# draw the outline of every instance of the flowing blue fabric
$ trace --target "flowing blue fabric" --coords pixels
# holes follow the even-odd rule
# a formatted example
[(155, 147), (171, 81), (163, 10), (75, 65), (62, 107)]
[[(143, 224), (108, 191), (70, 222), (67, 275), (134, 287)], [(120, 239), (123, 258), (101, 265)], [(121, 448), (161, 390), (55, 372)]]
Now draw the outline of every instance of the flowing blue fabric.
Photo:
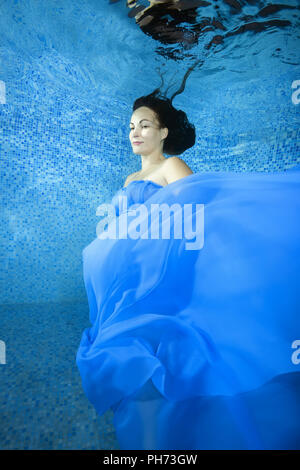
[[(111, 202), (117, 214), (107, 225), (107, 233), (112, 234), (118, 222), (122, 236), (103, 238), (104, 231), (83, 250), (83, 274), (89, 305), (91, 327), (84, 330), (76, 358), (85, 394), (100, 416), (111, 407), (114, 413), (114, 424), (120, 449), (300, 449), (300, 322), (299, 318), (300, 192), (300, 165), (287, 171), (268, 173), (241, 173), (225, 172), (195, 173), (163, 187), (151, 181), (134, 181), (114, 195)], [(171, 231), (178, 222), (176, 215), (188, 205), (192, 208), (180, 225), (193, 222), (202, 244), (186, 249), (192, 238), (184, 232), (180, 238)], [(151, 238), (148, 231), (156, 225), (161, 229), (171, 227), (170, 237)], [(176, 205), (174, 212), (167, 210), (157, 218), (157, 204)], [(197, 225), (197, 217), (205, 223)]]

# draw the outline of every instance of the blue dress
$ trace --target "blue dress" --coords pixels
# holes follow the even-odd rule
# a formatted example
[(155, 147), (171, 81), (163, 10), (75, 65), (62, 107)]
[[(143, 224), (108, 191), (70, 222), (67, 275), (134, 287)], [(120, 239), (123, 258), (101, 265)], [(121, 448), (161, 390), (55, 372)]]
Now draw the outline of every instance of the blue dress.
[[(117, 213), (107, 226), (82, 252), (84, 279), (89, 305), (91, 327), (84, 330), (76, 358), (85, 394), (100, 416), (111, 407), (114, 413), (114, 425), (120, 449), (170, 450), (215, 449), (300, 449), (300, 310), (299, 306), (300, 206), (300, 174), (298, 166), (287, 171), (268, 173), (241, 173), (225, 172), (195, 173), (163, 187), (151, 181), (134, 181), (117, 192), (111, 202)], [(151, 228), (168, 229), (169, 225), (171, 236), (149, 236)], [(163, 211), (157, 219), (157, 204), (177, 205), (174, 211)], [(111, 237), (118, 222), (121, 236)], [(175, 226), (183, 229), (183, 236), (175, 236)], [(193, 222), (194, 239), (191, 228), (184, 233), (184, 227)], [(186, 219), (175, 218), (187, 208)]]

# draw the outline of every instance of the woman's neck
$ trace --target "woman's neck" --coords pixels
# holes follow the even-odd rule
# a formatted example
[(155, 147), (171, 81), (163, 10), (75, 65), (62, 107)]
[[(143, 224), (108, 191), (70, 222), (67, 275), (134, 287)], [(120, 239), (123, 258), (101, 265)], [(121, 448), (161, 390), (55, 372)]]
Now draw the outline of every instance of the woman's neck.
[(150, 158), (147, 156), (141, 156), (141, 168), (140, 173), (144, 173), (149, 172), (156, 167), (157, 167), (163, 163), (166, 159), (167, 158), (163, 156), (165, 155), (159, 155), (158, 157), (154, 157)]

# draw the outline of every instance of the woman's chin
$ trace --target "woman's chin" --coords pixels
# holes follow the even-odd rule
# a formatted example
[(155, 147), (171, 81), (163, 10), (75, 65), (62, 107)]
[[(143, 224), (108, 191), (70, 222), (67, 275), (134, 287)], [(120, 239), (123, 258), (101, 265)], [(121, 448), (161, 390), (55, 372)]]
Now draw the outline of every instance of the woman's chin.
[(139, 151), (140, 150), (134, 147), (132, 148), (133, 152), (133, 153), (141, 155), (140, 154), (142, 153)]

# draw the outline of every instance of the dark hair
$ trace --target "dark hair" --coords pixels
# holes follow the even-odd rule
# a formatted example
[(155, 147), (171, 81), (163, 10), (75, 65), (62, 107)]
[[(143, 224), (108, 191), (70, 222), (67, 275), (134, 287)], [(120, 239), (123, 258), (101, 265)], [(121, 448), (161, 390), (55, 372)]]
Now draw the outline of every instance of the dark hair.
[(141, 98), (136, 99), (133, 105), (133, 112), (137, 109), (143, 106), (147, 107), (154, 111), (157, 116), (161, 128), (168, 128), (168, 134), (164, 141), (163, 148), (163, 152), (169, 155), (178, 155), (194, 145), (196, 136), (195, 130), (195, 126), (189, 122), (186, 113), (173, 107), (171, 100), (159, 93), (158, 89), (157, 89), (149, 95), (140, 97)]

